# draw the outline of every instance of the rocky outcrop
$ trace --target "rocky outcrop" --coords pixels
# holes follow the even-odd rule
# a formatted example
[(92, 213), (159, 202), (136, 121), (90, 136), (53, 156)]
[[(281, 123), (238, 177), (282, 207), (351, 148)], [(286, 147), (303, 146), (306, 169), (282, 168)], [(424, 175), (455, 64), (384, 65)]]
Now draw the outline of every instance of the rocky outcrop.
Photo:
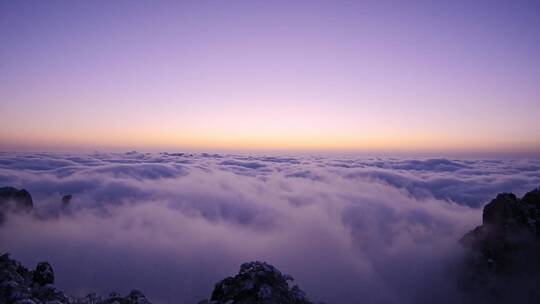
[(62, 205), (63, 207), (67, 207), (70, 203), (73, 197), (71, 194), (67, 194), (62, 197)]
[(90, 294), (82, 298), (71, 297), (56, 288), (54, 284), (54, 273), (52, 267), (49, 263), (45, 262), (38, 263), (36, 269), (32, 271), (26, 268), (19, 262), (10, 258), (8, 254), (4, 254), (0, 256), (0, 303), (11, 304), (39, 304), (43, 303), (52, 304), (151, 304), (140, 291), (136, 290), (131, 291), (127, 296), (122, 296), (117, 293), (112, 293), (107, 297), (102, 297), (95, 294)]
[(521, 199), (510, 193), (502, 193), (485, 206), (483, 212), (483, 223), (467, 234), (460, 240), (467, 251), (460, 281), (461, 287), (468, 295), (471, 302), (480, 303), (508, 303), (512, 302), (531, 303), (540, 303), (540, 251), (540, 187), (524, 195)]
[(27, 190), (23, 189), (19, 190), (15, 188), (11, 187), (0, 187), (0, 206), (3, 211), (7, 208), (13, 208), (17, 210), (28, 210), (33, 208), (33, 202), (32, 198), (30, 194)]
[[(0, 303), (4, 304), (151, 304), (141, 291), (133, 290), (127, 295), (123, 296), (114, 292), (105, 297), (92, 293), (80, 298), (70, 296), (61, 291), (54, 285), (55, 279), (53, 268), (48, 262), (39, 262), (34, 270), (28, 270), (19, 262), (10, 258), (9, 254), (2, 254), (0, 258)], [(294, 280), (291, 276), (282, 274), (278, 269), (264, 262), (249, 262), (241, 265), (239, 273), (233, 277), (229, 277), (217, 283), (212, 293), (210, 300), (201, 301), (200, 304), (308, 304), (313, 304), (307, 298), (304, 292), (296, 285), (290, 287), (288, 283)]]
[(296, 285), (289, 287), (289, 281), (293, 281), (292, 277), (288, 275), (284, 275), (276, 268), (264, 262), (257, 262), (245, 263), (241, 265), (239, 273), (233, 277), (229, 277), (217, 283), (211, 295), (210, 301), (206, 300), (200, 302), (200, 304), (206, 303), (219, 304), (225, 303), (234, 304), (308, 304), (312, 303), (306, 297), (305, 293)]
[(42, 286), (49, 284), (54, 284), (54, 273), (51, 265), (47, 262), (40, 262), (37, 266), (35, 272), (34, 270), (32, 279), (33, 283)]
[[(11, 213), (17, 213), (34, 211), (34, 203), (30, 194), (27, 190), (23, 189), (20, 190), (13, 187), (0, 187), (0, 225), (5, 222), (10, 212)], [(53, 208), (49, 210), (41, 210), (41, 212), (34, 212), (32, 215), (37, 219), (42, 219), (42, 220), (63, 215), (71, 215), (74, 209), (72, 205), (73, 194), (66, 194), (61, 197), (60, 208)]]
[(13, 211), (18, 212), (22, 212), (29, 211), (33, 209), (33, 202), (32, 198), (30, 194), (27, 190), (23, 189), (20, 190), (12, 187), (0, 187), (0, 225), (5, 221), (6, 213)]

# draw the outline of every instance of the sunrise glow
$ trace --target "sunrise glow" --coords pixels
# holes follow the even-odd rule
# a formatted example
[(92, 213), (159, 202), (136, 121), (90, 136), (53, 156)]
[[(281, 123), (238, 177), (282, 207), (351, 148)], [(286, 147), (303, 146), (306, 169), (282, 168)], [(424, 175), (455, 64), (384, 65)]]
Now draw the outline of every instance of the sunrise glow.
[(533, 11), (516, 7), (503, 17), (501, 11), (488, 7), (477, 10), (475, 4), (449, 6), (443, 11), (429, 5), (400, 5), (400, 15), (386, 5), (371, 3), (338, 5), (327, 2), (258, 4), (240, 2), (228, 3), (210, 2), (205, 4), (183, 3), (158, 5), (134, 3), (127, 9), (119, 4), (103, 3), (98, 18), (89, 5), (82, 3), (18, 5), (2, 10), (0, 98), (2, 114), (0, 144), (2, 148), (12, 150), (106, 149), (285, 150), (432, 151), (540, 151), (538, 113), (540, 65), (537, 55), (540, 51), (538, 37), (533, 29), (539, 22)]

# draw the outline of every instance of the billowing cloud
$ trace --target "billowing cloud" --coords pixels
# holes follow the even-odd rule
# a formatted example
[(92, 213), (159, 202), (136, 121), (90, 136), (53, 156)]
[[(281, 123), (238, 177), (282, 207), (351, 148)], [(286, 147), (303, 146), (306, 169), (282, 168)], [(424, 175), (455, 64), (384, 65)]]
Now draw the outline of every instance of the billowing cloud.
[[(158, 154), (130, 152), (121, 154), (97, 153), (88, 155), (32, 154), (0, 153), (0, 184), (28, 189), (33, 196), (38, 216), (11, 215), (0, 229), (1, 251), (9, 251), (28, 265), (46, 259), (55, 265), (59, 287), (73, 294), (82, 294), (91, 290), (106, 294), (114, 289), (125, 293), (131, 288), (140, 288), (156, 303), (194, 303), (208, 296), (215, 282), (235, 272), (241, 263), (250, 260), (265, 260), (295, 277), (297, 282), (314, 300), (332, 303), (449, 303), (456, 301), (451, 267), (461, 252), (456, 240), (481, 221), (481, 207), (499, 191), (514, 191), (519, 195), (540, 185), (540, 165), (539, 161), (431, 159), (365, 159), (326, 157), (277, 157), (174, 153)], [(68, 210), (61, 210), (61, 197), (65, 194), (74, 195)]]

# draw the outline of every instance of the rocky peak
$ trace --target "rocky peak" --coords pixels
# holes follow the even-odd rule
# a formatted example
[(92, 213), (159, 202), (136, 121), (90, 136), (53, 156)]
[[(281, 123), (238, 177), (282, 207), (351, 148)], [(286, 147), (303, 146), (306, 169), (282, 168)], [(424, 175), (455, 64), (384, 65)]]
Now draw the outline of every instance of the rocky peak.
[(0, 187), (0, 225), (4, 222), (6, 218), (6, 212), (12, 211), (16, 211), (18, 212), (23, 211), (27, 211), (32, 210), (33, 206), (32, 198), (29, 192), (24, 189), (19, 190), (15, 188), (11, 187)]
[(523, 202), (531, 206), (533, 206), (537, 208), (540, 208), (540, 187), (535, 189), (534, 190), (527, 193), (523, 196), (522, 201)]
[(483, 212), (483, 223), (467, 234), (460, 240), (467, 250), (464, 264), (463, 273), (460, 279), (463, 286), (468, 292), (477, 294), (475, 301), (495, 303), (504, 303), (521, 300), (525, 303), (540, 303), (540, 295), (537, 291), (537, 286), (540, 280), (540, 220), (540, 187), (519, 198), (511, 193), (502, 193), (485, 206)]
[(256, 304), (308, 304), (312, 303), (306, 297), (305, 293), (296, 285), (289, 287), (289, 281), (294, 281), (291, 276), (282, 274), (279, 270), (271, 265), (264, 262), (256, 261), (242, 264), (239, 273), (233, 277), (229, 277), (217, 283), (212, 293), (210, 301), (206, 300), (199, 303), (206, 303), (219, 304), (223, 303), (238, 304), (245, 304), (249, 303)]
[(42, 303), (53, 304), (145, 304), (151, 304), (146, 298), (142, 292), (134, 290), (124, 297), (117, 293), (112, 293), (107, 297), (102, 297), (93, 293), (81, 298), (72, 297), (67, 295), (58, 289), (54, 284), (54, 274), (52, 266), (46, 262), (38, 263), (35, 270), (31, 271), (27, 269), (19, 262), (10, 258), (8, 254), (4, 254), (0, 256), (0, 303), (12, 304), (38, 304)]
[(54, 284), (54, 274), (53, 270), (51, 266), (48, 262), (40, 262), (37, 266), (33, 273), (33, 277), (32, 279), (33, 283), (39, 285), (37, 286), (42, 286), (48, 284)]
[(0, 207), (5, 210), (6, 205), (10, 205), (18, 210), (27, 210), (33, 208), (33, 202), (32, 198), (30, 194), (27, 190), (23, 189), (19, 190), (15, 188), (11, 187), (0, 187)]
[(71, 194), (67, 194), (62, 197), (62, 204), (64, 207), (69, 205), (73, 197)]

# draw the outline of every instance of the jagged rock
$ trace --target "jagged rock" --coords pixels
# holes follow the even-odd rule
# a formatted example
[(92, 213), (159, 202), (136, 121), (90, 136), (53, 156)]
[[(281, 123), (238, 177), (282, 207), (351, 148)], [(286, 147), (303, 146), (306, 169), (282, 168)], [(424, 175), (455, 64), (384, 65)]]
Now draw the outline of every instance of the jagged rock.
[(140, 291), (134, 290), (124, 297), (117, 293), (111, 293), (108, 298), (103, 298), (95, 294), (90, 294), (82, 298), (71, 297), (59, 290), (54, 284), (54, 273), (50, 264), (46, 262), (39, 263), (34, 271), (30, 271), (24, 267), (17, 261), (10, 258), (8, 254), (4, 254), (0, 256), (0, 303), (4, 304), (151, 304)]
[(23, 189), (19, 190), (15, 188), (11, 187), (0, 187), (0, 206), (2, 209), (6, 209), (6, 205), (10, 205), (17, 210), (27, 210), (33, 208), (33, 203), (32, 198), (30, 194), (27, 190)]
[(33, 206), (32, 198), (28, 191), (24, 189), (20, 190), (12, 187), (0, 187), (0, 225), (6, 220), (6, 213), (10, 211), (14, 211), (19, 212), (32, 210)]
[(68, 206), (70, 203), (72, 199), (72, 195), (71, 194), (67, 194), (62, 197), (62, 205), (64, 206)]
[(142, 292), (138, 290), (132, 290), (121, 302), (121, 303), (130, 304), (150, 304), (150, 303), (146, 298)]
[(540, 188), (538, 188), (534, 190), (527, 193), (523, 196), (522, 201), (527, 204), (534, 206), (537, 208), (540, 208)]
[(512, 193), (502, 193), (497, 195), (497, 197), (484, 207), (483, 214), (483, 224), (490, 224), (498, 226), (503, 226), (505, 223), (507, 221), (514, 218), (519, 215), (519, 210), (517, 206), (517, 197)]
[(462, 273), (460, 277), (460, 284), (465, 292), (470, 295), (471, 302), (480, 303), (505, 303), (512, 301), (526, 303), (540, 303), (540, 294), (537, 287), (540, 283), (540, 187), (526, 194), (520, 199), (511, 193), (502, 193), (485, 206), (483, 212), (483, 223), (467, 234), (460, 241), (467, 250)]
[[(104, 301), (102, 297), (94, 293), (89, 293), (91, 294), (88, 294), (84, 297), (77, 300), (76, 301), (77, 304), (89, 304), (100, 303), (104, 303)], [(112, 298), (114, 301), (118, 297), (114, 296), (116, 297)]]
[(51, 266), (48, 262), (40, 262), (37, 266), (35, 271), (33, 273), (33, 277), (32, 279), (33, 283), (39, 285), (37, 286), (42, 286), (48, 284), (54, 284), (54, 274), (53, 270)]
[(55, 285), (51, 284), (46, 284), (41, 286), (35, 286), (32, 290), (32, 298), (44, 302), (54, 302), (65, 303), (69, 302), (69, 298), (62, 292), (57, 289)]
[(0, 256), (0, 303), (13, 303), (30, 298), (31, 293), (30, 288), (32, 281), (32, 274), (18, 262), (10, 259), (8, 255), (6, 254)]
[(204, 303), (220, 304), (224, 303), (233, 304), (246, 304), (250, 303), (255, 304), (308, 304), (312, 303), (306, 297), (304, 292), (302, 292), (298, 286), (289, 287), (288, 281), (293, 281), (291, 276), (281, 274), (279, 270), (272, 266), (264, 262), (256, 262), (245, 263), (241, 265), (239, 273), (233, 277), (229, 277), (221, 281), (216, 284), (211, 296), (210, 301), (206, 300), (199, 302)]

